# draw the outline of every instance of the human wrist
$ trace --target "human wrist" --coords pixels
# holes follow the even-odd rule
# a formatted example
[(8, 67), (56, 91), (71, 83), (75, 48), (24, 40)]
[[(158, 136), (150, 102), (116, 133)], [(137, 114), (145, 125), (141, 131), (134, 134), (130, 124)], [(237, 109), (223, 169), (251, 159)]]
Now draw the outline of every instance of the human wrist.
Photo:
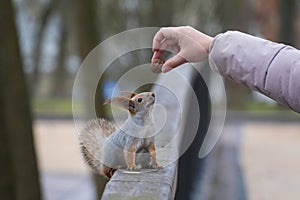
[(204, 49), (204, 51), (208, 54), (210, 50), (210, 47), (214, 38), (199, 31), (199, 34), (197, 42), (200, 47)]

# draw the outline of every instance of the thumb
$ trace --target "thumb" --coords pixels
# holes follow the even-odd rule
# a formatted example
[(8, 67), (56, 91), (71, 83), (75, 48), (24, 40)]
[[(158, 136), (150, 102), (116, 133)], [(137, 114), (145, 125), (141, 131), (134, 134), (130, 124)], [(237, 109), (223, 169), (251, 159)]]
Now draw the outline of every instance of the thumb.
[(162, 72), (165, 73), (173, 69), (174, 68), (178, 67), (178, 66), (187, 62), (187, 60), (183, 58), (183, 57), (178, 54), (176, 54), (176, 55), (172, 57), (165, 62), (162, 67)]

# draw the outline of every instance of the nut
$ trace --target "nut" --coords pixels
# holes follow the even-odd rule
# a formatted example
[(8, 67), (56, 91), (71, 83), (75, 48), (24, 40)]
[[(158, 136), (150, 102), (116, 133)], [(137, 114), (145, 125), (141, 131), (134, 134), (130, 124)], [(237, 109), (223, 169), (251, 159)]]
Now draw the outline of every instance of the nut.
[(151, 68), (153, 73), (161, 73), (162, 71), (162, 67), (165, 62), (165, 61), (159, 58), (156, 58), (151, 64)]

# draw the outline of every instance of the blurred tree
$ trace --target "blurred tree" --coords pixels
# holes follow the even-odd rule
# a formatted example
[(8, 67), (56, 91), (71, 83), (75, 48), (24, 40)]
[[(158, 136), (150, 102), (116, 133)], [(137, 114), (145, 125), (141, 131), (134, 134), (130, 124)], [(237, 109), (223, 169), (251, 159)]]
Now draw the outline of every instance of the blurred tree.
[(36, 18), (38, 19), (36, 31), (35, 30), (36, 36), (34, 41), (33, 56), (33, 71), (30, 84), (31, 89), (31, 93), (34, 93), (36, 90), (39, 82), (40, 74), (40, 69), (42, 50), (43, 41), (46, 27), (51, 16), (57, 7), (60, 1), (61, 0), (50, 0), (46, 6), (42, 9), (41, 8), (40, 15)]
[(278, 12), (279, 8), (278, 1), (280, 0), (265, 0), (263, 1), (259, 0), (255, 0), (254, 9), (254, 10), (256, 21), (258, 25), (259, 33), (263, 35), (264, 38), (274, 41), (278, 41), (279, 21), (279, 14)]
[(59, 47), (57, 61), (57, 65), (53, 73), (52, 89), (51, 94), (52, 97), (64, 97), (65, 91), (64, 87), (66, 82), (67, 74), (66, 68), (67, 40), (67, 35), (68, 31), (66, 28), (65, 19), (62, 18), (60, 24), (60, 30)]
[[(76, 10), (77, 16), (76, 18), (79, 48), (79, 54), (82, 60), (89, 54), (91, 50), (97, 46), (102, 38), (101, 37), (102, 30), (98, 30), (101, 26), (100, 22), (97, 19), (97, 11), (101, 5), (99, 1), (98, 5), (96, 0), (88, 0), (84, 1), (80, 0), (76, 0), (77, 8)], [(99, 81), (95, 96), (95, 108), (98, 117), (105, 117), (105, 111), (103, 107), (104, 100), (102, 94), (102, 88), (103, 82)], [(107, 180), (102, 177), (103, 176), (94, 175), (96, 186), (96, 191), (98, 191), (98, 198), (101, 198)], [(96, 87), (90, 82), (90, 77), (85, 77), (85, 86), (84, 86), (86, 90), (91, 90)], [(87, 110), (88, 117), (95, 111), (93, 110)], [(99, 74), (96, 69), (95, 72), (87, 76), (91, 76)], [(96, 66), (99, 66), (99, 63), (92, 63)], [(105, 80), (103, 77), (99, 77), (100, 80)], [(96, 68), (91, 67), (92, 70)], [(88, 93), (92, 95), (92, 92)]]
[[(145, 23), (146, 26), (161, 27), (166, 26), (172, 26), (173, 19), (174, 5), (173, 0), (163, 0), (165, 1), (157, 0), (152, 0), (151, 3), (152, 1), (150, 12), (148, 12), (148, 16), (146, 18), (145, 22), (141, 22), (144, 23)], [(142, 23), (141, 26), (144, 26)]]
[(37, 165), (33, 140), (31, 116), (29, 106), (29, 100), (26, 87), (19, 48), (18, 39), (15, 24), (15, 19), (14, 12), (11, 0), (2, 0), (0, 8), (0, 26), (3, 31), (0, 32), (0, 86), (0, 127), (1, 125), (0, 137), (0, 199), (11, 200), (19, 200), (23, 199), (30, 200), (37, 200), (41, 198)]
[(249, 0), (230, 0), (226, 1), (220, 0), (215, 0), (216, 4), (215, 14), (218, 16), (219, 20), (220, 23), (223, 28), (223, 30), (228, 30), (232, 29), (247, 32), (249, 27), (250, 18), (251, 10), (248, 8), (251, 8), (249, 4)]
[[(299, 12), (296, 12), (296, 21), (295, 30), (296, 28), (295, 33), (295, 45), (299, 50), (300, 48), (300, 16)], [(299, 11), (300, 9), (300, 1), (297, 1), (296, 4), (296, 11)]]
[[(101, 0), (101, 5), (98, 9), (99, 14), (97, 19), (100, 23), (102, 32), (101, 34), (103, 38), (126, 30), (127, 29), (127, 25), (130, 24), (130, 19), (132, 16), (132, 12), (131, 7), (126, 6), (126, 0), (113, 0), (115, 1), (107, 0)], [(132, 0), (131, 3), (133, 2)]]
[(52, 97), (59, 98), (65, 97), (66, 92), (65, 88), (68, 76), (67, 77), (68, 73), (66, 69), (66, 61), (68, 53), (68, 37), (70, 34), (69, 22), (70, 23), (69, 17), (70, 16), (69, 10), (66, 11), (65, 8), (71, 5), (69, 5), (69, 1), (65, 0), (61, 0), (56, 10), (58, 14), (60, 19), (59, 28), (59, 37), (58, 42), (59, 46), (56, 65), (57, 65), (52, 75), (52, 82), (51, 89), (50, 93)]
[[(77, 28), (79, 48), (79, 54), (82, 60), (89, 54), (91, 50), (97, 46), (100, 42), (102, 38), (101, 37), (101, 33), (102, 33), (100, 29), (101, 25), (99, 21), (97, 21), (97, 12), (99, 5), (96, 0), (91, 0), (83, 1), (77, 0), (77, 15), (76, 19), (77, 23)], [(102, 85), (100, 82), (100, 90), (97, 90), (96, 94), (95, 108), (96, 106), (97, 113), (99, 117), (104, 115), (103, 105), (104, 101), (102, 98), (102, 90), (101, 92)], [(94, 85), (91, 85), (89, 77), (86, 77), (85, 86), (87, 90), (94, 88)], [(94, 75), (99, 74), (97, 70), (95, 70), (95, 73), (89, 75)], [(93, 113), (95, 110), (88, 110), (87, 113)], [(95, 66), (99, 66), (99, 63), (94, 63)], [(97, 68), (92, 68), (95, 69)]]
[[(215, 0), (216, 4), (215, 14), (218, 17), (219, 23), (223, 28), (223, 31), (230, 30), (230, 29), (243, 31), (248, 33), (248, 30), (251, 18), (251, 13), (249, 4), (249, 0), (229, 0), (225, 1), (221, 0)], [(251, 99), (252, 98), (252, 94), (250, 90), (239, 84), (233, 83), (233, 81), (227, 79), (225, 82), (226, 90), (228, 101), (228, 107), (232, 109), (241, 109), (245, 108)]]
[(293, 45), (295, 42), (295, 31), (296, 11), (296, 0), (280, 0), (280, 7), (279, 5), (280, 11), (279, 9), (280, 15), (280, 27), (279, 40), (284, 43), (289, 45)]
[[(173, 16), (174, 8), (174, 1), (172, 0), (167, 0), (161, 1), (157, 0), (154, 0), (150, 1), (146, 1), (142, 3), (138, 3), (135, 8), (131, 10), (131, 16), (137, 21), (137, 25), (140, 27), (157, 27), (172, 26), (173, 22), (173, 20), (174, 14)], [(130, 27), (130, 26), (127, 28), (136, 28), (134, 27)]]

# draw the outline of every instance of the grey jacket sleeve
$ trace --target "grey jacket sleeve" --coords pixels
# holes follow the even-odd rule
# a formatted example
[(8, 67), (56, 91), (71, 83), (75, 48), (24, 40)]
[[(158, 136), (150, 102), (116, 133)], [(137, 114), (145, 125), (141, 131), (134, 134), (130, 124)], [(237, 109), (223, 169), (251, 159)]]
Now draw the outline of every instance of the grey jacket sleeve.
[(235, 31), (229, 31), (225, 33), (217, 35), (214, 39), (211, 45), (209, 55), (209, 62), (211, 67), (223, 76), (245, 85), (252, 89), (260, 92), (280, 103), (288, 106), (297, 112), (300, 112), (300, 51), (292, 47), (262, 39), (246, 34)]

